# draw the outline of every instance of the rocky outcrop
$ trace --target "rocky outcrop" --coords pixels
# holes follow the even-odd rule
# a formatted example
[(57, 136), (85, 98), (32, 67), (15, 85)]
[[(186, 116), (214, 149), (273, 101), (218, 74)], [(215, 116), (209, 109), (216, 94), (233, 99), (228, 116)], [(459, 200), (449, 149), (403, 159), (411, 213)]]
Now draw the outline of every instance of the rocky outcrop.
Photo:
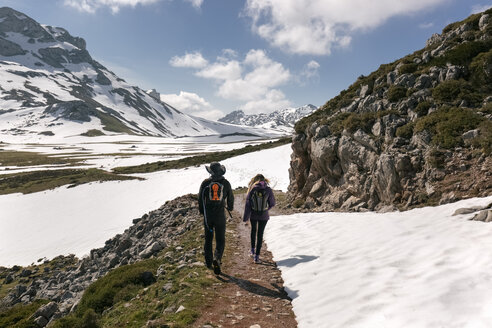
[[(52, 270), (47, 268), (41, 273), (38, 267), (34, 270), (29, 272), (14, 266), (3, 282), (10, 283), (15, 279), (22, 277), (23, 281), (31, 281), (28, 285), (20, 284), (11, 290), (7, 296), (0, 300), (0, 309), (13, 306), (18, 303), (30, 303), (37, 299), (43, 299), (53, 301), (37, 310), (33, 318), (41, 328), (50, 322), (74, 310), (84, 291), (88, 286), (111, 270), (118, 267), (156, 256), (170, 245), (175, 247), (176, 253), (169, 251), (161, 255), (182, 266), (189, 266), (204, 265), (194, 261), (197, 250), (192, 254), (186, 254), (180, 253), (179, 238), (183, 233), (199, 226), (202, 218), (198, 210), (196, 199), (191, 195), (187, 195), (168, 202), (156, 210), (134, 220), (134, 224), (122, 233), (107, 241), (104, 247), (91, 250), (89, 255), (81, 259), (77, 259), (72, 256), (57, 258), (51, 261), (55, 263)], [(147, 272), (142, 279), (148, 285), (155, 282), (155, 277), (166, 273), (160, 268), (155, 272)]]
[[(492, 159), (490, 155), (490, 137), (492, 133), (492, 115), (490, 111), (490, 95), (492, 91), (489, 71), (492, 64), (492, 30), (488, 13), (472, 16), (463, 22), (449, 25), (442, 34), (435, 34), (427, 41), (427, 47), (391, 64), (385, 65), (367, 77), (362, 77), (346, 90), (296, 125), (296, 134), (293, 138), (290, 177), (289, 196), (299, 204), (314, 210), (347, 210), (356, 211), (405, 209), (424, 204), (440, 204), (468, 197), (492, 194)], [(461, 121), (452, 121), (455, 115), (462, 117)]]

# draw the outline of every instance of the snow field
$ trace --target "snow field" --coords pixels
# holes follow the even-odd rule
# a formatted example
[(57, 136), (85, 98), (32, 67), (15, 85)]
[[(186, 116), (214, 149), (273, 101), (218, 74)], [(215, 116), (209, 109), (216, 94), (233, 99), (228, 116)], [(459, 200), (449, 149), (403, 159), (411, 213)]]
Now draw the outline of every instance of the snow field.
[(265, 232), (265, 239), (282, 273), (286, 288), (293, 299), (294, 310), (301, 328), (312, 327), (413, 327), (417, 328), (432, 327), (490, 327), (492, 322), (492, 225), (467, 220), (471, 215), (451, 216), (457, 208), (479, 205), (483, 206), (492, 202), (492, 197), (478, 199), (470, 199), (447, 205), (381, 214), (373, 213), (319, 213), (272, 217)]
[[(158, 208), (166, 201), (188, 193), (197, 193), (202, 180), (209, 176), (203, 165), (186, 169), (164, 171), (147, 174), (134, 174), (147, 180), (141, 181), (117, 181), (86, 184), (71, 188), (62, 187), (47, 191), (25, 195), (13, 194), (0, 196), (0, 266), (27, 265), (44, 257), (51, 258), (61, 254), (74, 254), (80, 257), (89, 253), (90, 249), (103, 246), (106, 240), (123, 231), (132, 224), (132, 220), (150, 211)], [(223, 161), (227, 171), (225, 175), (233, 187), (245, 186), (254, 175), (261, 173), (270, 178), (274, 187), (286, 191), (288, 184), (288, 171), (290, 152), (290, 144), (275, 148), (243, 155)]]

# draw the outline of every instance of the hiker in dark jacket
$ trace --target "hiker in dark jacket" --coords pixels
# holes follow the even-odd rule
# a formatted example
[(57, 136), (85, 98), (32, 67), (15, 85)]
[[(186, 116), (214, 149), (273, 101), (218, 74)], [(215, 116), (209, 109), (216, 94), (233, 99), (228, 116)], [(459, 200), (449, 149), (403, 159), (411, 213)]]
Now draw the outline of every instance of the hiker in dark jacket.
[[(223, 177), (226, 171), (225, 167), (219, 163), (215, 162), (205, 168), (211, 174), (210, 178), (204, 180), (201, 185), (199, 191), (199, 212), (204, 215), (205, 240), (204, 249), (205, 263), (208, 268), (213, 268), (215, 274), (220, 274), (220, 270), (221, 261), (225, 246), (225, 236), (226, 224), (225, 205), (229, 211), (233, 211), (234, 201), (234, 197), (230, 183)], [(215, 232), (216, 247), (213, 255), (212, 253), (212, 243)]]
[(269, 210), (275, 206), (275, 198), (272, 190), (268, 185), (269, 181), (261, 174), (257, 174), (250, 182), (245, 204), (245, 209), (243, 218), (243, 222), (251, 221), (251, 247), (250, 254), (254, 259), (254, 263), (259, 263), (259, 257), (262, 245), (263, 235), (267, 222), (269, 219)]

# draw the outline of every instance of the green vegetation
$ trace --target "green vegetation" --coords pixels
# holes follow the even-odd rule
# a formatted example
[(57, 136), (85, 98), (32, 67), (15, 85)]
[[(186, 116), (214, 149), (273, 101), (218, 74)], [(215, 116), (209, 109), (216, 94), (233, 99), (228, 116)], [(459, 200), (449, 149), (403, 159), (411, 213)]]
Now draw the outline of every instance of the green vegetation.
[[(388, 86), (384, 81), (387, 74), (395, 69), (400, 64), (399, 73), (428, 74), (431, 66), (445, 67), (448, 63), (464, 67), (462, 80), (456, 81), (446, 81), (437, 86), (433, 91), (434, 102), (419, 106), (416, 110), (419, 116), (427, 115), (429, 108), (444, 104), (458, 106), (463, 100), (466, 107), (480, 108), (484, 98), (492, 93), (492, 40), (483, 41), (479, 39), (486, 33), (492, 33), (492, 24), (488, 24), (484, 31), (479, 31), (478, 24), (481, 14), (475, 14), (462, 21), (448, 25), (442, 32), (446, 33), (465, 23), (468, 24), (469, 30), (464, 33), (462, 37), (469, 41), (463, 42), (460, 36), (444, 41), (444, 47), (452, 47), (441, 56), (432, 58), (429, 62), (422, 62), (418, 64), (412, 61), (416, 58), (422, 58), (423, 51), (431, 51), (441, 45), (441, 43), (432, 45), (391, 63), (382, 65), (368, 76), (362, 76), (352, 85), (330, 100), (318, 110), (309, 116), (302, 119), (295, 126), (296, 133), (306, 133), (308, 127), (315, 122), (326, 124), (338, 112), (355, 100), (357, 90), (364, 85), (369, 85), (378, 94), (385, 92), (388, 100), (392, 102), (397, 102), (411, 95), (415, 91), (399, 86)], [(401, 134), (408, 135), (410, 128), (400, 129)], [(492, 8), (485, 12), (492, 15)], [(375, 87), (375, 80), (379, 80), (378, 85)]]
[(128, 301), (136, 295), (139, 290), (151, 284), (145, 278), (145, 272), (155, 272), (159, 266), (159, 261), (153, 259), (138, 262), (132, 265), (123, 266), (111, 271), (103, 278), (98, 280), (87, 288), (78, 306), (78, 313), (84, 313), (91, 308), (96, 313), (101, 314), (106, 309), (119, 302)]
[(462, 133), (477, 128), (485, 119), (471, 110), (461, 108), (444, 106), (432, 113), (419, 119), (415, 123), (414, 131), (419, 132), (427, 129), (432, 135), (432, 142), (436, 145), (448, 149), (463, 145)]
[(445, 81), (441, 83), (433, 89), (432, 95), (437, 103), (448, 103), (457, 105), (464, 100), (469, 106), (473, 107), (477, 107), (482, 103), (484, 95), (476, 92), (471, 83), (470, 83), (462, 79), (460, 80), (451, 80)]
[[(69, 315), (55, 322), (54, 328), (70, 328), (133, 327), (137, 328), (144, 327), (149, 320), (153, 320), (157, 326), (182, 328), (191, 327), (193, 323), (208, 305), (213, 296), (214, 290), (210, 287), (218, 281), (211, 275), (209, 270), (202, 266), (192, 267), (187, 266), (181, 267), (165, 254), (171, 252), (176, 257), (202, 247), (201, 228), (200, 222), (197, 221), (192, 229), (186, 232), (182, 237), (179, 244), (183, 249), (179, 250), (173, 247), (169, 247), (163, 250), (158, 257), (119, 267), (98, 280), (85, 291), (77, 309)], [(164, 274), (160, 275), (154, 283), (148, 285), (142, 277), (143, 272), (151, 272), (155, 275), (158, 267), (164, 267)], [(201, 252), (195, 252), (195, 260), (203, 262)], [(185, 308), (182, 312), (176, 311), (181, 304)]]
[(411, 122), (409, 123), (397, 128), (396, 132), (396, 136), (399, 137), (401, 137), (407, 139), (411, 139), (411, 138), (413, 135), (414, 124), (415, 123)]
[(430, 102), (426, 101), (423, 101), (418, 104), (414, 110), (419, 116), (423, 116), (427, 115), (428, 112), (431, 107), (432, 106)]
[(475, 147), (476, 148), (482, 149), (482, 150), (488, 157), (492, 152), (492, 122), (490, 121), (482, 121), (478, 127), (480, 134), (478, 137), (471, 140), (471, 145)]
[(481, 53), (487, 52), (491, 49), (492, 45), (492, 41), (474, 41), (461, 43), (456, 46), (452, 49), (448, 51), (442, 56), (438, 57), (434, 57), (426, 66), (444, 66), (448, 63), (455, 65), (460, 65), (465, 66), (469, 65), (474, 58)]
[(26, 194), (51, 189), (65, 185), (70, 185), (70, 187), (90, 182), (99, 181), (128, 180), (138, 178), (119, 175), (94, 168), (84, 170), (76, 169), (50, 170), (27, 172), (5, 175), (0, 175), (0, 194), (18, 193), (17, 192)]
[(104, 125), (103, 129), (107, 131), (123, 133), (134, 135), (135, 133), (129, 128), (117, 119), (110, 115), (106, 113), (100, 112), (102, 111), (97, 111), (97, 117), (102, 121), (100, 122)]
[(295, 208), (299, 208), (303, 206), (305, 202), (302, 198), (298, 198), (293, 201), (292, 206)]
[(376, 120), (388, 115), (397, 113), (393, 111), (379, 111), (380, 112), (348, 113), (340, 113), (332, 117), (326, 121), (321, 121), (321, 123), (328, 126), (331, 134), (336, 135), (340, 135), (344, 129), (351, 133), (353, 133), (360, 129), (367, 133), (371, 134), (372, 127), (376, 122)]
[(471, 78), (470, 79), (474, 86), (480, 89), (484, 89), (484, 86), (488, 86), (492, 85), (492, 49), (487, 52), (481, 53), (474, 58), (469, 67), (470, 71)]
[(106, 135), (103, 132), (97, 129), (91, 129), (86, 132), (81, 134), (83, 136), (85, 136), (92, 137)]
[(414, 63), (403, 64), (399, 69), (399, 73), (404, 74), (410, 73), (414, 73), (418, 68), (418, 64)]
[(405, 97), (406, 97), (407, 92), (407, 88), (401, 86), (393, 85), (388, 89), (388, 92), (387, 97), (390, 102), (397, 102)]
[(45, 300), (37, 300), (32, 303), (27, 305), (22, 304), (18, 304), (6, 310), (0, 312), (0, 327), (19, 328), (35, 328), (39, 327), (34, 323), (34, 318), (30, 318), (39, 308), (41, 306), (49, 302)]
[(78, 160), (60, 157), (53, 157), (46, 155), (34, 152), (19, 151), (5, 150), (0, 150), (0, 164), (3, 166), (25, 166), (48, 165), (59, 165), (68, 164), (73, 165), (79, 163)]
[(275, 141), (252, 146), (253, 145), (248, 145), (244, 148), (227, 151), (217, 152), (189, 157), (177, 160), (166, 161), (162, 161), (135, 166), (113, 168), (113, 172), (120, 174), (145, 173), (153, 172), (163, 170), (176, 169), (222, 161), (228, 158), (248, 153), (280, 146), (291, 142), (291, 138), (285, 138)]

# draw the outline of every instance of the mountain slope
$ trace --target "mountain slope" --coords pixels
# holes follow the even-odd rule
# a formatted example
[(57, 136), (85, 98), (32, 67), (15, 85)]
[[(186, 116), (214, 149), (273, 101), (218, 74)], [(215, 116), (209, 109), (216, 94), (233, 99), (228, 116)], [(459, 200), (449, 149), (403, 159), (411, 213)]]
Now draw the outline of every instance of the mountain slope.
[(385, 64), (367, 77), (362, 76), (352, 85), (311, 115), (301, 120), (296, 126), (291, 167), (290, 197), (297, 200), (295, 205), (328, 210), (336, 209), (365, 211), (382, 209), (386, 207), (404, 209), (419, 205), (444, 203), (463, 198), (492, 194), (492, 121), (492, 9), (446, 27), (441, 35), (432, 35), (425, 48), (389, 64)]
[(127, 83), (92, 58), (87, 50), (85, 41), (81, 38), (71, 36), (67, 31), (61, 28), (42, 25), (25, 15), (10, 8), (4, 7), (0, 9), (0, 133), (20, 135), (77, 135), (89, 132), (100, 134), (126, 133), (139, 135), (172, 137), (181, 136), (197, 136), (222, 134), (221, 129), (241, 134), (262, 134), (262, 130), (233, 127), (224, 124), (214, 125), (204, 123), (179, 111), (142, 90)]
[(257, 114), (247, 115), (241, 110), (233, 111), (218, 121), (228, 123), (239, 125), (257, 127), (268, 129), (273, 129), (288, 132), (292, 132), (294, 126), (297, 121), (313, 112), (318, 108), (313, 105), (309, 104), (298, 108), (288, 108), (275, 111), (269, 114)]

